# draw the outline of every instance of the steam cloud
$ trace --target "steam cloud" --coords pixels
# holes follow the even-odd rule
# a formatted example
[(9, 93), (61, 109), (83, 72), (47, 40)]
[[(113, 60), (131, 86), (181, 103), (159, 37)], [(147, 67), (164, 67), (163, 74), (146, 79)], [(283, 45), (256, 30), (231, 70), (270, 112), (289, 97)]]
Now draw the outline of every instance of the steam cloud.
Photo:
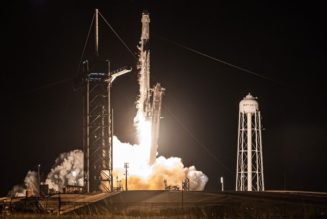
[(22, 197), (26, 195), (29, 196), (35, 196), (39, 194), (38, 180), (38, 176), (37, 172), (33, 171), (28, 171), (26, 176), (25, 177), (24, 182), (24, 186), (20, 185), (15, 185), (12, 189), (8, 194), (9, 197)]
[[(176, 186), (180, 188), (181, 182), (187, 178), (190, 180), (190, 190), (203, 190), (208, 180), (207, 176), (201, 171), (196, 170), (195, 166), (185, 167), (181, 158), (175, 157), (166, 158), (163, 156), (158, 157), (153, 165), (149, 165), (147, 161), (144, 157), (147, 148), (137, 144), (133, 145), (120, 142), (118, 138), (115, 135), (113, 141), (114, 180), (114, 186), (117, 187), (125, 185), (125, 174), (124, 163), (129, 162), (128, 177), (128, 186), (130, 190), (155, 189), (165, 189), (164, 181), (166, 180), (168, 185)], [(83, 175), (84, 175), (83, 166), (83, 152), (80, 150), (74, 150), (69, 152), (60, 154), (60, 155), (56, 160), (54, 165), (47, 177), (45, 183), (49, 185), (49, 188), (55, 191), (61, 190), (68, 185), (73, 185), (84, 186)], [(37, 181), (31, 179), (36, 179), (36, 172), (33, 174), (28, 174), (26, 181), (36, 183), (28, 183), (35, 186)]]
[(60, 154), (60, 156), (56, 159), (55, 163), (54, 168), (52, 168), (47, 177), (45, 183), (49, 185), (49, 189), (52, 189), (56, 191), (62, 191), (63, 188), (68, 185), (72, 185), (83, 186), (84, 183), (83, 178), (84, 173), (83, 168), (83, 152), (80, 150), (74, 150), (69, 152)]
[(168, 185), (175, 186), (181, 188), (181, 182), (187, 178), (190, 180), (190, 190), (195, 190), (199, 191), (204, 189), (207, 182), (208, 178), (202, 171), (198, 171), (194, 166), (189, 167), (185, 167), (180, 158), (176, 157), (165, 158), (164, 156), (159, 156), (156, 160), (154, 164), (150, 165), (148, 164), (147, 159), (144, 159), (144, 151), (147, 149), (141, 145), (133, 145), (120, 142), (117, 137), (114, 137), (114, 175), (122, 180), (122, 184), (124, 185), (124, 170), (124, 163), (129, 162), (128, 179), (128, 188), (132, 190), (137, 190), (148, 189), (152, 190), (165, 188), (164, 181), (166, 180)]
[[(125, 185), (125, 174), (124, 163), (128, 162), (130, 167), (128, 173), (128, 188), (131, 190), (148, 190), (164, 189), (165, 185), (164, 180), (169, 185), (181, 188), (181, 182), (187, 178), (190, 180), (190, 190), (200, 191), (204, 189), (207, 182), (208, 178), (202, 171), (198, 171), (194, 166), (186, 167), (184, 165), (181, 158), (175, 157), (166, 158), (163, 156), (159, 156), (153, 165), (149, 165), (146, 159), (142, 159), (145, 150), (147, 150), (140, 145), (132, 145), (128, 143), (121, 143), (115, 135), (114, 138), (114, 158), (114, 178), (117, 179), (114, 183), (115, 188), (124, 185)], [(83, 152), (80, 150), (74, 150), (72, 151), (60, 154), (56, 160), (54, 166), (48, 174), (45, 183), (49, 185), (49, 188), (56, 192), (63, 189), (66, 185), (72, 185), (83, 186), (84, 182), (83, 177), (84, 173), (83, 168)], [(29, 170), (24, 180), (24, 186), (15, 185), (8, 195), (17, 197), (26, 196), (26, 190), (29, 196), (34, 196), (39, 194), (38, 187), (38, 179), (37, 172)]]

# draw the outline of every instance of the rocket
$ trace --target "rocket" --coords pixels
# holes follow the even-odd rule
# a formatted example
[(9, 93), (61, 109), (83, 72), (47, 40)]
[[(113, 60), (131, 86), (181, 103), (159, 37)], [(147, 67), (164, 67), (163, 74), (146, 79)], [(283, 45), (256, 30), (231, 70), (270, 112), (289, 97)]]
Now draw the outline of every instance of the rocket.
[(150, 98), (151, 100), (150, 79), (150, 54), (149, 41), (150, 37), (149, 28), (150, 18), (148, 12), (143, 12), (141, 21), (142, 23), (142, 30), (141, 35), (140, 44), (138, 48), (140, 52), (139, 56), (138, 67), (139, 71), (140, 93), (139, 106), (138, 108), (142, 110), (144, 116), (148, 119), (151, 117), (151, 105)]
[(159, 133), (161, 106), (162, 97), (164, 90), (158, 82), (152, 90), (150, 87), (150, 54), (149, 41), (150, 37), (149, 28), (150, 18), (148, 12), (143, 12), (141, 21), (142, 25), (141, 37), (138, 49), (139, 49), (139, 56), (138, 65), (139, 75), (140, 94), (137, 106), (138, 110), (142, 113), (146, 121), (151, 122), (151, 138), (149, 160), (149, 164), (153, 164), (155, 162), (157, 154)]

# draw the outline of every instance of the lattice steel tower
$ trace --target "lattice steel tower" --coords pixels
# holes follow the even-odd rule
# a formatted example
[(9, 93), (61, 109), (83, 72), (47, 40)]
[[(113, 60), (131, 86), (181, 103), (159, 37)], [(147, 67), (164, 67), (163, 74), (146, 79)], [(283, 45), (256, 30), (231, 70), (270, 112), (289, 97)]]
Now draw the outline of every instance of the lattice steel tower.
[(100, 191), (105, 192), (113, 191), (113, 177), (112, 173), (113, 169), (113, 145), (112, 110), (110, 98), (110, 89), (113, 81), (118, 77), (131, 71), (131, 68), (125, 67), (118, 69), (114, 71), (110, 71), (110, 61), (100, 58), (98, 50), (99, 41), (98, 38), (98, 14), (104, 19), (103, 17), (97, 9), (95, 9), (94, 19), (92, 19), (92, 25), (95, 20), (95, 58), (91, 61), (85, 60), (83, 63), (83, 115), (84, 120), (83, 125), (83, 139), (84, 161), (84, 180), (86, 192)]
[(259, 105), (255, 98), (250, 93), (240, 101), (239, 110), (238, 135), (237, 161), (236, 184), (236, 191), (264, 191), (264, 175), (263, 168), (262, 145), (262, 136), (261, 117), (259, 109)]

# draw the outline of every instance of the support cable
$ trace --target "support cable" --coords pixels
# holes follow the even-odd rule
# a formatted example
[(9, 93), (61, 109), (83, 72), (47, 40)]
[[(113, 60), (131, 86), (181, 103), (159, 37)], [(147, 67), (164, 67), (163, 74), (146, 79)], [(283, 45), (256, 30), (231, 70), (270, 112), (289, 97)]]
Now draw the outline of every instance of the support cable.
[(221, 59), (219, 59), (204, 53), (189, 47), (172, 40), (166, 38), (161, 36), (159, 36), (160, 39), (175, 45), (179, 47), (194, 53), (212, 60), (226, 65), (228, 66), (239, 70), (250, 74), (258, 78), (270, 81), (278, 84), (281, 85), (281, 83), (265, 76), (252, 71), (247, 69), (233, 64), (228, 62)]
[(93, 14), (93, 15), (90, 26), (88, 32), (87, 37), (84, 44), (82, 52), (78, 66), (76, 74), (78, 74), (78, 73), (80, 69), (81, 64), (83, 60), (84, 55), (86, 48), (86, 47), (88, 43), (89, 38), (91, 31), (94, 21), (95, 14)]

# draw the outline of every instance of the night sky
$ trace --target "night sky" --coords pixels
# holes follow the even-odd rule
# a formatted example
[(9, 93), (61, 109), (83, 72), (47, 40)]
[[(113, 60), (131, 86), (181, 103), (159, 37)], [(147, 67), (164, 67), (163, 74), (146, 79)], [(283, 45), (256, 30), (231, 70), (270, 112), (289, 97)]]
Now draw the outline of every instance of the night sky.
[[(266, 189), (326, 191), (327, 179), (326, 150), (327, 144), (327, 97), (325, 89), (326, 28), (324, 7), (318, 3), (302, 4), (298, 2), (278, 1), (265, 2), (231, 1), (141, 1), (134, 0), (98, 1), (63, 1), (29, 0), (3, 7), (1, 52), (2, 56), (1, 76), (0, 141), (0, 196), (6, 195), (13, 185), (22, 183), (28, 170), (37, 170), (37, 165), (41, 164), (42, 177), (46, 177), (58, 154), (75, 149), (82, 149), (82, 100), (78, 80), (78, 67), (84, 44), (94, 11), (97, 7), (136, 56), (141, 27), (141, 13), (145, 8), (150, 12), (151, 60), (151, 85), (159, 81), (166, 90), (163, 103), (159, 149), (159, 155), (181, 157), (186, 166), (194, 165), (210, 178), (205, 191), (216, 191), (220, 190), (219, 177), (225, 176), (225, 189), (233, 190), (235, 186), (238, 108), (239, 101), (249, 92), (258, 98), (263, 119), (263, 157)], [(136, 112), (135, 103), (138, 93), (136, 60), (101, 20), (100, 25), (100, 53), (102, 57), (111, 59), (112, 70), (129, 64), (134, 67), (133, 72), (115, 81), (112, 89), (113, 105), (115, 112), (115, 134), (124, 142), (137, 143), (133, 120)], [(187, 50), (178, 44), (254, 72), (262, 77), (237, 69)], [(93, 35), (91, 35), (84, 59), (93, 56)]]

